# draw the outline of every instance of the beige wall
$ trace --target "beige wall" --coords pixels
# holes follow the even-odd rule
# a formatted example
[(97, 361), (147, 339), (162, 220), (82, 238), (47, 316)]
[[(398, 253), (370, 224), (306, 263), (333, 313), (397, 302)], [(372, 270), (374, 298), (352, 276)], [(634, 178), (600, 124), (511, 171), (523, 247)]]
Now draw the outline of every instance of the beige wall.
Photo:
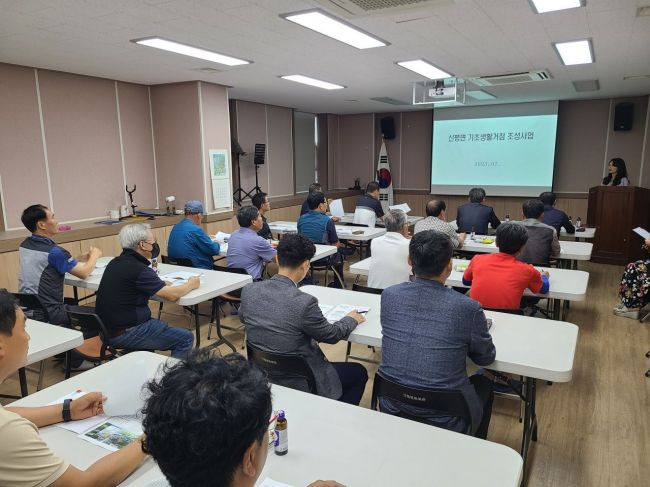
[[(554, 178), (554, 192), (587, 196), (589, 187), (600, 184), (603, 177), (606, 162), (613, 157), (621, 157), (626, 161), (632, 184), (648, 187), (650, 183), (650, 163), (648, 135), (648, 96), (623, 99), (605, 99), (570, 101), (560, 101), (559, 108)], [(330, 188), (351, 187), (354, 177), (360, 177), (362, 186), (373, 177), (381, 141), (380, 119), (386, 116), (394, 116), (396, 138), (386, 143), (395, 189), (416, 190), (427, 190), (430, 186), (432, 125), (433, 109), (417, 111), (369, 114), (328, 115), (328, 181)], [(633, 129), (627, 132), (613, 131), (612, 126), (615, 104), (628, 100), (635, 103)], [(374, 146), (374, 152), (368, 149), (369, 140)]]
[(294, 194), (293, 128), (293, 110), (289, 108), (239, 100), (232, 100), (231, 105), (231, 129), (236, 138), (246, 155), (240, 156), (240, 185), (244, 191), (250, 191), (255, 185), (255, 179), (254, 152), (255, 144), (266, 144), (265, 163), (259, 166), (258, 173), (259, 184), (263, 191), (272, 196), (285, 196)]

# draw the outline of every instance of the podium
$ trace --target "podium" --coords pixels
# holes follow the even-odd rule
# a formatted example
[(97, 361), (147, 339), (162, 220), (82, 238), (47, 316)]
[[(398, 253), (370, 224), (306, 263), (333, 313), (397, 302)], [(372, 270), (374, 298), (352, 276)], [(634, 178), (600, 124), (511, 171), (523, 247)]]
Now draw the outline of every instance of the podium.
[(597, 228), (593, 244), (592, 262), (621, 265), (643, 258), (647, 254), (641, 247), (644, 240), (632, 230), (639, 226), (650, 231), (650, 189), (636, 187), (604, 186), (590, 187), (589, 194), (587, 220), (588, 226)]

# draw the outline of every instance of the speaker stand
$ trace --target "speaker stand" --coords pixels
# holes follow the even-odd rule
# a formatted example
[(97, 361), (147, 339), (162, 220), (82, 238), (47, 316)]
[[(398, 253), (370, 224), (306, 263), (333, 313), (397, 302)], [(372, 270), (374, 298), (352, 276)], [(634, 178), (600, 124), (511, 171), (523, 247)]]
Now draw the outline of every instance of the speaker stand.
[(262, 189), (259, 185), (258, 176), (258, 171), (259, 165), (255, 163), (255, 185), (250, 191), (246, 192), (239, 188), (237, 189), (244, 195), (239, 198), (238, 204), (241, 206), (241, 201), (247, 198), (251, 198), (255, 195), (264, 191)]

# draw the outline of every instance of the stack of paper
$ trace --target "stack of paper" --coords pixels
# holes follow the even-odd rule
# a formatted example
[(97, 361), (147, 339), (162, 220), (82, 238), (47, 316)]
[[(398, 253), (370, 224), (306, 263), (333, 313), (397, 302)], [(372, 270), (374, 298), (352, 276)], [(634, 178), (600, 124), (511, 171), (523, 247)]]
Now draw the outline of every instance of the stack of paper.
[(231, 235), (227, 233), (219, 231), (211, 239), (219, 243), (224, 243), (228, 241)]
[(340, 320), (352, 311), (356, 311), (360, 313), (367, 313), (370, 309), (369, 307), (345, 304), (340, 304), (336, 306), (328, 305), (319, 305), (324, 316), (331, 324)]
[(172, 286), (176, 286), (181, 285), (187, 283), (190, 277), (198, 277), (202, 275), (202, 274), (196, 272), (182, 271), (177, 271), (160, 276), (162, 277), (160, 278), (165, 281), (170, 282)]
[(411, 210), (411, 209), (407, 203), (403, 203), (403, 204), (389, 206), (389, 209), (392, 210), (402, 210), (403, 212), (408, 214)]

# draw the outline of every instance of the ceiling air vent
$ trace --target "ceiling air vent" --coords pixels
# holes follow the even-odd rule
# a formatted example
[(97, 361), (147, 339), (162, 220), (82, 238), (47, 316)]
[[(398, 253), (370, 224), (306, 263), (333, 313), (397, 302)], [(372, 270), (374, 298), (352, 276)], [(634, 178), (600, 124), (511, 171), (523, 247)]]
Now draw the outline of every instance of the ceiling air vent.
[(411, 102), (409, 102), (397, 99), (390, 97), (372, 97), (374, 98), (370, 98), (370, 100), (388, 104), (402, 106), (406, 106), (411, 105)]
[(552, 78), (551, 74), (546, 70), (533, 70), (535, 71), (485, 76), (466, 78), (471, 82), (479, 86), (498, 86), (510, 84), (544, 81), (548, 80)]
[(424, 8), (444, 4), (452, 4), (454, 0), (317, 0), (320, 5), (333, 12), (348, 17), (367, 16), (377, 14), (394, 13), (419, 8)]

